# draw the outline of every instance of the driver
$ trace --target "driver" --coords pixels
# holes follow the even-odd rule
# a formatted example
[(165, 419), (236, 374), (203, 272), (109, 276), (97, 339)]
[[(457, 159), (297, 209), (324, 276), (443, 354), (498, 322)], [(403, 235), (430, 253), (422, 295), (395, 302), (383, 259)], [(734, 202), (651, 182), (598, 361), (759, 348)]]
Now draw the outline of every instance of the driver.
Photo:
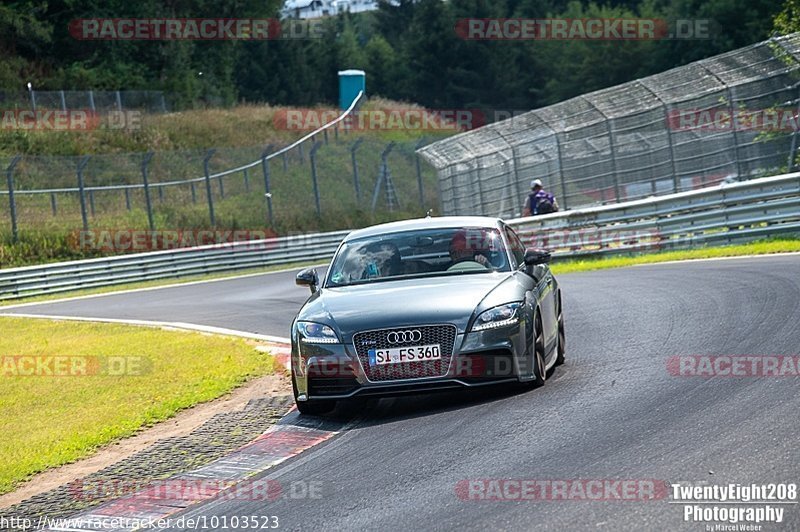
[(468, 241), (466, 232), (462, 230), (455, 233), (451, 240), (449, 248), (449, 252), (452, 262), (451, 267), (462, 262), (471, 261), (482, 265), (488, 268), (491, 267), (489, 259), (472, 246), (468, 245)]

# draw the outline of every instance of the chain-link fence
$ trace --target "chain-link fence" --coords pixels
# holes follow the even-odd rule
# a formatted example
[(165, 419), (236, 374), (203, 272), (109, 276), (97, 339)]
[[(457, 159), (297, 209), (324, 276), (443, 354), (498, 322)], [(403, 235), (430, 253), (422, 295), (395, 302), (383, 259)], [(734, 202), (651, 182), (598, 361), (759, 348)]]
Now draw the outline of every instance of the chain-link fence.
[(90, 90), (86, 91), (73, 91), (67, 90), (53, 91), (31, 90), (29, 91), (0, 91), (0, 109), (61, 110), (78, 109), (91, 110), (99, 113), (113, 111), (135, 110), (148, 113), (164, 113), (170, 111), (171, 105), (162, 91), (129, 90), (115, 91)]
[(797, 141), (800, 81), (800, 33), (777, 38), (608, 89), (597, 91), (428, 145), (419, 152), (438, 169), (443, 213), (512, 216), (519, 216), (532, 179), (542, 179), (547, 190), (556, 194), (562, 209), (623, 201), (704, 187), (726, 181), (744, 180), (791, 170)]
[(5, 173), (0, 190), (0, 234), (8, 232), (14, 238), (26, 231), (130, 229), (148, 230), (210, 228), (244, 229), (269, 228), (282, 235), (290, 231), (310, 231), (356, 227), (366, 223), (420, 215), (439, 204), (434, 170), (421, 162), (416, 152), (425, 140), (390, 141), (333, 127), (286, 149), (277, 145), (178, 151), (82, 156), (46, 156), (0, 157), (0, 167)]

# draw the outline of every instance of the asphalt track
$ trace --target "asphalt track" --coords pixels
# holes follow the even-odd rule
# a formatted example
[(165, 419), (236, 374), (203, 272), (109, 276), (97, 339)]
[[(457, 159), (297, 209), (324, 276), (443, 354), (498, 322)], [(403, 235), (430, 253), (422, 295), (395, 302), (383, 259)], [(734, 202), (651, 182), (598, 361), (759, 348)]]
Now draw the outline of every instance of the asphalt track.
[[(343, 433), (268, 472), (265, 477), (288, 483), (318, 481), (322, 487), (321, 498), (298, 500), (286, 497), (272, 502), (241, 500), (214, 501), (186, 511), (193, 516), (277, 515), (281, 529), (384, 530), (523, 529), (706, 530), (703, 524), (683, 522), (683, 506), (665, 498), (653, 501), (474, 501), (460, 498), (455, 486), (469, 479), (656, 479), (669, 482), (762, 484), (800, 481), (800, 379), (793, 377), (679, 377), (667, 372), (667, 358), (678, 355), (800, 355), (800, 255), (655, 265), (561, 276), (568, 336), (567, 364), (557, 369), (543, 388), (528, 391), (500, 390), (372, 400), (360, 410), (358, 404), (344, 404), (328, 422)], [(291, 317), (308, 293), (293, 285), (293, 272), (27, 307), (20, 312), (98, 317), (177, 320), (287, 337)], [(761, 530), (800, 530), (800, 505), (783, 505), (785, 522)]]

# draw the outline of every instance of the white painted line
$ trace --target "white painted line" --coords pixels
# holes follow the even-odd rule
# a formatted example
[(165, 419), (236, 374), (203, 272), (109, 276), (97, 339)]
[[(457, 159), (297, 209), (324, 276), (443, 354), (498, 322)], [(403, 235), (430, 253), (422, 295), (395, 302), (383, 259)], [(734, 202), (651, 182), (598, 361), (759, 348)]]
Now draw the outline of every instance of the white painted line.
[(774, 252), (776, 253), (771, 253), (748, 255), (727, 256), (678, 260), (647, 263), (631, 265), (635, 267), (661, 265), (682, 264), (697, 262), (744, 259), (767, 258), (773, 258), (785, 256), (795, 256), (800, 255), (800, 252)]
[(273, 343), (289, 345), (292, 341), (288, 338), (265, 335), (218, 327), (179, 322), (170, 322), (143, 320), (110, 318), (94, 317), (84, 317), (53, 315), (32, 314), (8, 312), (0, 312), (0, 316), (65, 321), (95, 322), (120, 324), (168, 329), (173, 329), (239, 337)]
[[(219, 282), (242, 279), (253, 277), (270, 275), (290, 272), (299, 270), (304, 268), (301, 266), (286, 269), (264, 272), (236, 275), (228, 277), (194, 281), (184, 282), (179, 281), (171, 284), (114, 291), (96, 294), (92, 294), (40, 301), (7, 305), (0, 305), (0, 310), (21, 308), (38, 305), (42, 305), (89, 299), (112, 296), (116, 295), (150, 291)], [(306, 266), (305, 268), (314, 268), (326, 267), (329, 263), (325, 263)]]

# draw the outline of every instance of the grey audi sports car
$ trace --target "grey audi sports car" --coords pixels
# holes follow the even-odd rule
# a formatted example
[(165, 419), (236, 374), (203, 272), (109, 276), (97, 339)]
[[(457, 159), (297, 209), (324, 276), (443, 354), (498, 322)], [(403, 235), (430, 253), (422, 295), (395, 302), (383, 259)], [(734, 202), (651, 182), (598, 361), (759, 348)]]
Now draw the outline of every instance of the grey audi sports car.
[(312, 293), (292, 324), (292, 381), (298, 410), (305, 414), (320, 414), (332, 410), (338, 400), (358, 396), (389, 395), (516, 382), (543, 385), (549, 368), (564, 362), (565, 344), (561, 291), (548, 266), (550, 254), (545, 250), (526, 249), (515, 231), (499, 219), (476, 217), (438, 217), (385, 224), (351, 232), (340, 245), (322, 282), (313, 268), (298, 273), (296, 284), (310, 287)]

